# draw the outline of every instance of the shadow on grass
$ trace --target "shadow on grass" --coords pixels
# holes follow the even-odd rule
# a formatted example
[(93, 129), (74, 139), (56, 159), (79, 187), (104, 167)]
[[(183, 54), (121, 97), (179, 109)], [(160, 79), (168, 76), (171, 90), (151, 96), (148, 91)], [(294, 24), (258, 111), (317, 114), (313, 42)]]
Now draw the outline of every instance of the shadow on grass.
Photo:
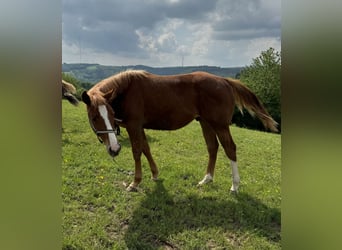
[(184, 197), (179, 199), (170, 195), (165, 188), (162, 181), (157, 181), (154, 191), (147, 195), (146, 199), (142, 202), (140, 207), (134, 211), (132, 218), (128, 223), (128, 228), (125, 235), (126, 246), (130, 249), (154, 249), (159, 247), (174, 248), (179, 248), (170, 242), (170, 236), (180, 233), (185, 230), (198, 231), (202, 228), (220, 228), (225, 232), (246, 232), (248, 231), (266, 238), (269, 241), (276, 242), (280, 242), (280, 226), (281, 222), (279, 209), (270, 208), (261, 202), (246, 194), (241, 193), (232, 199), (226, 200), (208, 197), (209, 198), (201, 198), (196, 196)]

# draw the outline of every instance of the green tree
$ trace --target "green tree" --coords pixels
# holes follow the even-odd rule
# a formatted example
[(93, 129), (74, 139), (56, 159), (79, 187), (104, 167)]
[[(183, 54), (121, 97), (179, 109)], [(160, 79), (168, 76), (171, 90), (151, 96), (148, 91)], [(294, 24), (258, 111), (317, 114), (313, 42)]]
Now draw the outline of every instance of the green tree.
[(80, 88), (81, 87), (80, 85), (80, 81), (73, 76), (72, 74), (68, 73), (66, 73), (62, 72), (62, 79), (74, 85), (76, 89)]
[(262, 51), (260, 57), (254, 58), (252, 63), (250, 66), (246, 66), (241, 72), (240, 76), (240, 80), (246, 84), (260, 99), (263, 103), (265, 107), (273, 118), (280, 124), (281, 120), (281, 103), (280, 99), (281, 93), (280, 83), (281, 63), (281, 57), (280, 53), (273, 48), (269, 48), (268, 50)]

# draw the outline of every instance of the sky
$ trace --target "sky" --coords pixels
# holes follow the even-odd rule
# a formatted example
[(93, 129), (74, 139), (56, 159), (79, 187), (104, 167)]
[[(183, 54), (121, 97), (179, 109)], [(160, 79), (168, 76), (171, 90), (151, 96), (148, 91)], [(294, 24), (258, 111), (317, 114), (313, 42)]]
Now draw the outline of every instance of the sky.
[(62, 63), (96, 63), (117, 66), (141, 64), (156, 67), (181, 66), (195, 66), (204, 65), (226, 67), (246, 66), (252, 64), (252, 59), (258, 57), (262, 51), (272, 47), (279, 51), (281, 50), (281, 0), (276, 0), (62, 0)]

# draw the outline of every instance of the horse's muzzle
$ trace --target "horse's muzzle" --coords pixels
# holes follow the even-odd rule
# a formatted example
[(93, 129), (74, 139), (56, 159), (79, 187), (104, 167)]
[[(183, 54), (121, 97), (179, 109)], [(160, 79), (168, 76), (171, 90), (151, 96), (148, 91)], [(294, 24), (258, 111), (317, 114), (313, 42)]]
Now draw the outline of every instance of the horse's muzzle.
[(117, 156), (119, 153), (121, 149), (121, 146), (118, 142), (117, 146), (118, 144), (118, 148), (114, 149), (113, 150), (110, 145), (107, 149), (107, 150), (109, 154), (113, 157)]

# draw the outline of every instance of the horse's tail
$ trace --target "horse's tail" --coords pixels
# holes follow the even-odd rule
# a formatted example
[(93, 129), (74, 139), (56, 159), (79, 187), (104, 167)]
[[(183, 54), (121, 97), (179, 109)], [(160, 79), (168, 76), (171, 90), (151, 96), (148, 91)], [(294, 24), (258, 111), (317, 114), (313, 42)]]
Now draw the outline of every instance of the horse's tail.
[(263, 123), (264, 127), (269, 129), (274, 132), (278, 132), (277, 126), (278, 124), (269, 114), (261, 102), (255, 94), (243, 84), (239, 80), (228, 78), (224, 80), (226, 80), (232, 88), (235, 101), (236, 105), (242, 114), (244, 108), (253, 116), (257, 116), (261, 121)]

